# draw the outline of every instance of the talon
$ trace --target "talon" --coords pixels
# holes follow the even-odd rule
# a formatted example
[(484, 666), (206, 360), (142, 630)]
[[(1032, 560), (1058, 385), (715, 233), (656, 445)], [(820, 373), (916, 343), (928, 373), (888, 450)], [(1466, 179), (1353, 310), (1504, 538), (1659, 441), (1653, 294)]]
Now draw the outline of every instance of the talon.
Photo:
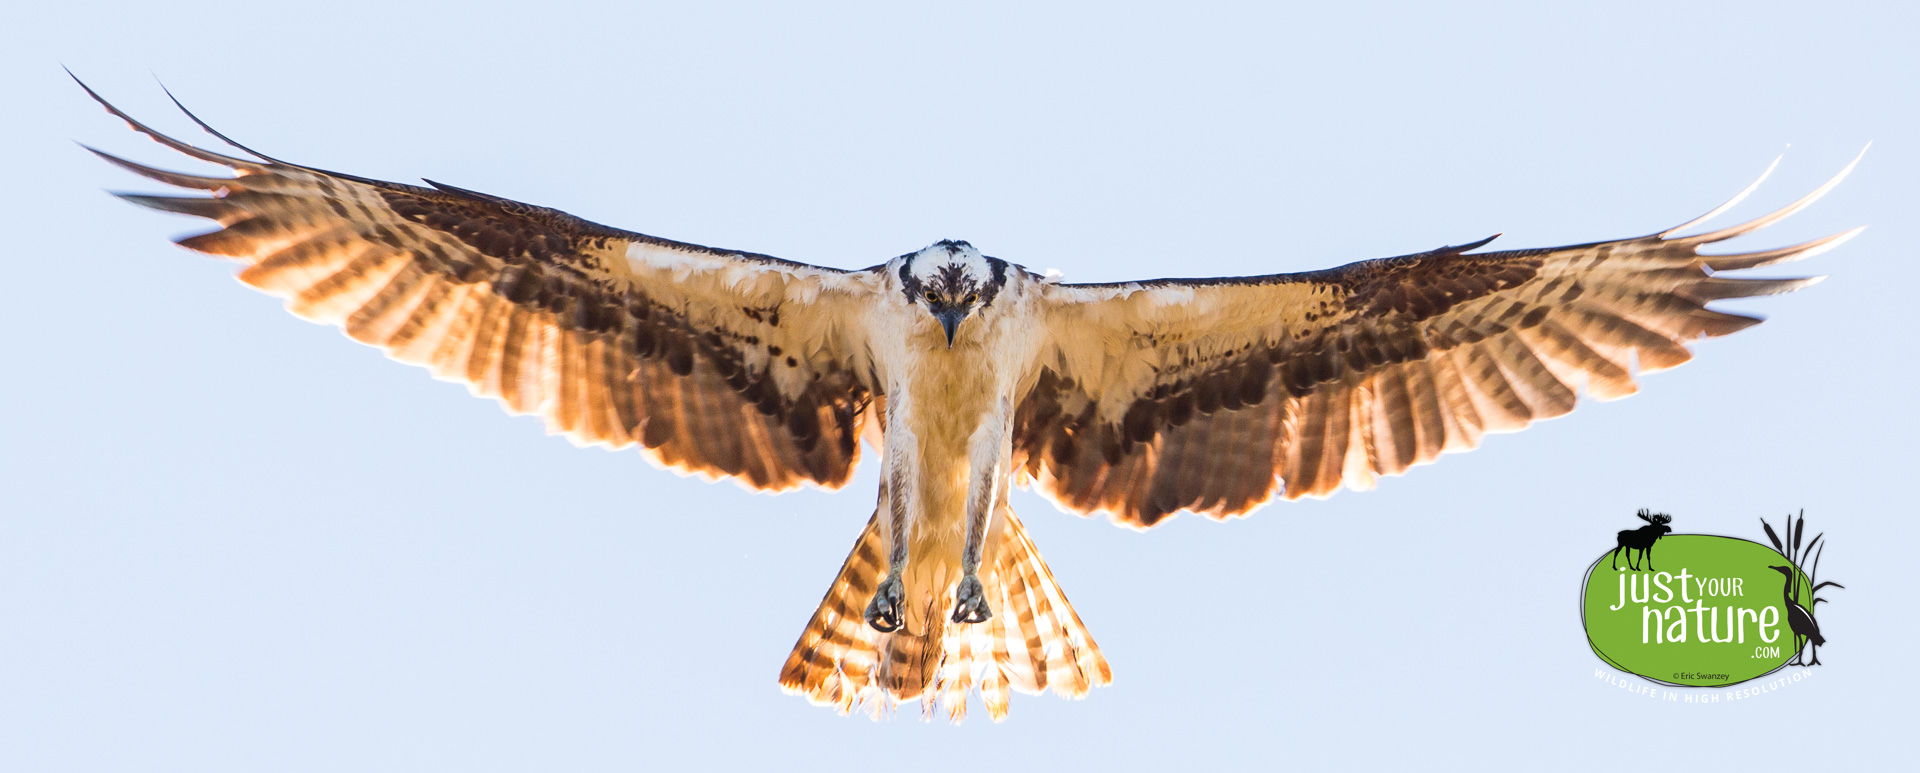
[(883, 633), (891, 633), (900, 629), (903, 624), (901, 618), (903, 587), (901, 582), (897, 577), (889, 576), (878, 587), (866, 611), (865, 618), (868, 624), (877, 631)]
[(970, 624), (983, 622), (991, 618), (992, 614), (987, 604), (983, 587), (976, 575), (968, 575), (960, 581), (956, 594), (956, 605), (951, 617), (954, 623)]

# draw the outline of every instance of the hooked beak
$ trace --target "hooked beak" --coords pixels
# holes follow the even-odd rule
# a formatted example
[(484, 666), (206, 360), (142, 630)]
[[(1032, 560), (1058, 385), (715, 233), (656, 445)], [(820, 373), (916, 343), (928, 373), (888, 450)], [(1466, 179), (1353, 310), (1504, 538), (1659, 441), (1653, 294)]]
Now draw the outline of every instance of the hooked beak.
[(965, 309), (950, 308), (934, 312), (934, 316), (939, 320), (946, 337), (948, 348), (951, 349), (956, 332), (959, 325), (966, 315)]

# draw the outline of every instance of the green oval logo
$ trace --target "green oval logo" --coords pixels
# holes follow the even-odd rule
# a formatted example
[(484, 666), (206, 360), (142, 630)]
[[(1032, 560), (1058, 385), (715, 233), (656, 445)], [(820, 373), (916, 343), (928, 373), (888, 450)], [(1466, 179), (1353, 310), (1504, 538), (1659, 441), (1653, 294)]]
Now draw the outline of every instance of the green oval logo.
[(1810, 581), (1785, 556), (1770, 547), (1743, 539), (1704, 535), (1662, 534), (1655, 540), (1643, 540), (1653, 550), (1637, 552), (1630, 532), (1622, 532), (1622, 547), (1603, 553), (1587, 573), (1582, 596), (1583, 625), (1594, 653), (1615, 668), (1666, 684), (1690, 686), (1725, 686), (1761, 677), (1784, 666), (1798, 654), (1803, 641), (1797, 639), (1789, 618), (1794, 598), (1803, 604), (1813, 597)]

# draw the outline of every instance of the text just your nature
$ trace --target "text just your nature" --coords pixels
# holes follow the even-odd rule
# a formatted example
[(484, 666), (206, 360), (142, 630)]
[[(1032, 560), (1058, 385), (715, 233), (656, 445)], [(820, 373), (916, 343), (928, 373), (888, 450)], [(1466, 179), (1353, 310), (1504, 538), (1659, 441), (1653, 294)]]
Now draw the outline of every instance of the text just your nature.
[[(1620, 570), (1618, 601), (1607, 608), (1616, 612), (1638, 603), (1642, 625), (1642, 643), (1684, 643), (1690, 641), (1721, 643), (1744, 643), (1749, 624), (1753, 625), (1761, 643), (1772, 643), (1780, 637), (1778, 607), (1768, 603), (1758, 609), (1730, 604), (1725, 606), (1706, 606), (1707, 598), (1726, 599), (1744, 597), (1744, 577), (1695, 578), (1684, 567), (1676, 576), (1664, 571), (1648, 574)], [(1689, 638), (1689, 618), (1694, 636)]]

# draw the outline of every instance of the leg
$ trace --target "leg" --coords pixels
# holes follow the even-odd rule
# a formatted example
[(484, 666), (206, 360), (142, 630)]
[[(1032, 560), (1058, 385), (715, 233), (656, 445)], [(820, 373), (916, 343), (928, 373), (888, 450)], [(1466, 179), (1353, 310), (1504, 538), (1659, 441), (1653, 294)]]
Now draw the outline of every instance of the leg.
[(966, 541), (962, 555), (962, 567), (963, 575), (956, 588), (956, 604), (951, 616), (952, 622), (966, 624), (983, 622), (991, 617), (992, 613), (986, 601), (984, 588), (976, 573), (981, 563), (986, 531), (990, 518), (992, 507), (990, 502), (983, 504), (969, 503)]
[(909, 497), (913, 494), (911, 468), (916, 461), (912, 449), (918, 444), (906, 422), (908, 406), (904, 395), (890, 399), (885, 412), (886, 468), (882, 485), (884, 504), (883, 533), (887, 534), (888, 568), (865, 613), (867, 624), (883, 634), (899, 630), (904, 621), (904, 588), (901, 578), (908, 559), (907, 529), (909, 512)]
[(1612, 551), (1611, 557), (1612, 561), (1612, 568), (1616, 570), (1618, 569), (1617, 560), (1622, 547), (1618, 546)]
[(900, 493), (899, 480), (894, 480), (895, 485), (885, 486), (888, 491), (884, 509), (885, 515), (883, 527), (889, 538), (888, 567), (886, 575), (878, 585), (864, 615), (869, 626), (882, 633), (891, 633), (903, 626), (903, 585), (901, 578), (906, 563), (907, 551), (905, 536), (905, 499)]
[(1654, 545), (1650, 543), (1643, 553), (1644, 558), (1646, 562), (1648, 571), (1654, 571), (1654, 568), (1651, 562), (1651, 551)]
[(952, 622), (966, 624), (985, 622), (992, 614), (985, 596), (984, 587), (977, 576), (993, 511), (998, 500), (1005, 493), (1000, 490), (1001, 472), (1009, 460), (1005, 458), (1006, 429), (1011, 413), (1010, 402), (1002, 398), (997, 405), (998, 410), (984, 417), (983, 423), (970, 440), (970, 460), (966, 534), (962, 557), (963, 576), (956, 589), (956, 604), (951, 616)]

